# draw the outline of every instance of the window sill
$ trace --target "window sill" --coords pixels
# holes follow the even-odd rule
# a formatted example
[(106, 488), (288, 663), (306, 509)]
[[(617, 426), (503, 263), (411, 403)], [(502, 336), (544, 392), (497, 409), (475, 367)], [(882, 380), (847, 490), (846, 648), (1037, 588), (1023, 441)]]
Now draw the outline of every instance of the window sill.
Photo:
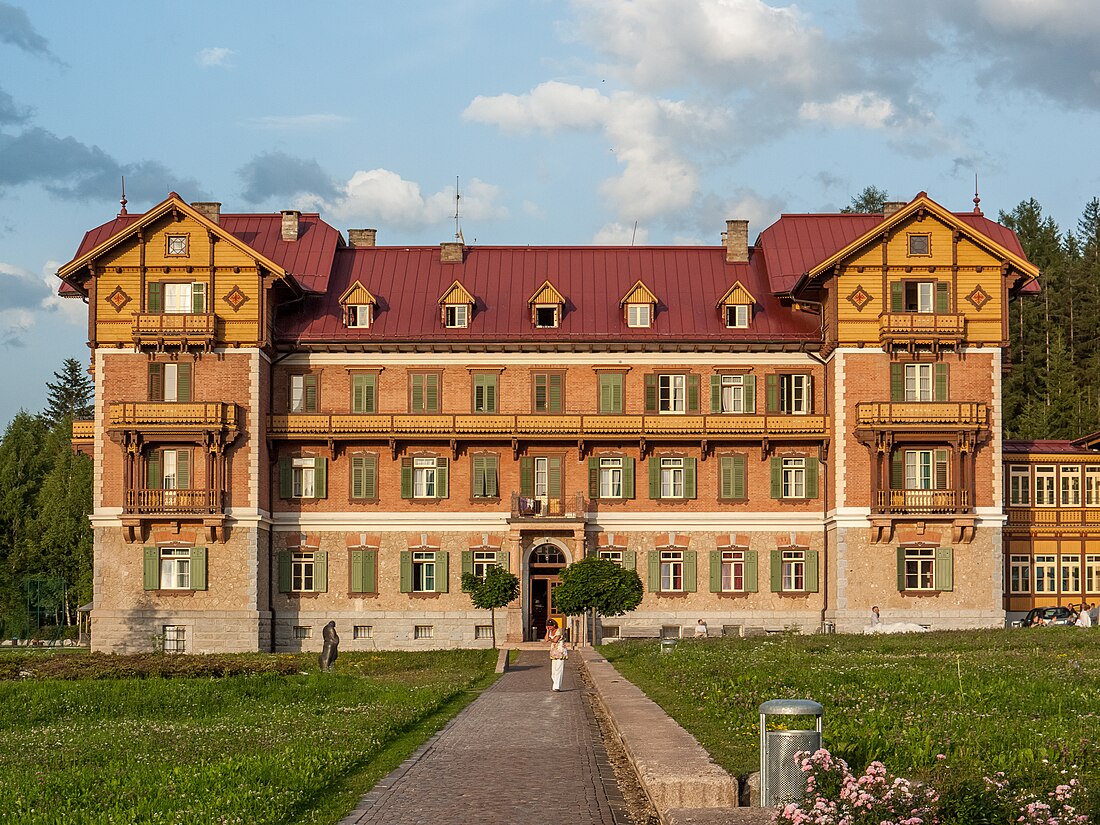
[(500, 497), (471, 497), (469, 501), (473, 504), (499, 504), (501, 500)]
[(355, 598), (377, 598), (380, 594), (376, 591), (365, 591), (361, 592), (355, 591), (349, 591), (348, 596)]
[(924, 598), (931, 597), (937, 597), (944, 592), (952, 592), (950, 591), (928, 590), (911, 590), (907, 589), (898, 591), (900, 595), (908, 597)]
[(425, 600), (438, 599), (443, 594), (440, 592), (419, 592), (413, 591), (406, 594), (413, 599), (420, 599)]
[(662, 598), (685, 598), (689, 595), (689, 591), (657, 591), (653, 594)]
[(798, 591), (787, 591), (773, 591), (773, 594), (780, 597), (795, 598), (803, 598), (818, 595), (817, 591), (804, 591), (806, 590)]
[(149, 594), (154, 594), (159, 597), (192, 597), (197, 592), (204, 592), (188, 588), (187, 589), (179, 588), (162, 588), (143, 592)]
[(299, 599), (303, 598), (308, 599), (315, 599), (324, 594), (320, 591), (290, 591), (280, 594), (290, 598), (295, 598)]
[(757, 591), (718, 591), (711, 594), (720, 598), (733, 599), (737, 599), (744, 598), (755, 595)]
[(376, 497), (374, 498), (355, 498), (349, 497), (349, 503), (353, 505), (376, 505), (379, 503), (380, 499)]

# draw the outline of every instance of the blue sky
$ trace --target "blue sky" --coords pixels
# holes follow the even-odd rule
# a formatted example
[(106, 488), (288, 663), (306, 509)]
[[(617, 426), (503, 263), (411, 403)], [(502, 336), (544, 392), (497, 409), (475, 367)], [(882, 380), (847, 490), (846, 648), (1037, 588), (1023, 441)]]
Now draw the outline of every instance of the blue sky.
[(717, 243), (726, 218), (749, 218), (753, 237), (782, 211), (835, 210), (870, 183), (905, 201), (922, 189), (951, 209), (970, 209), (976, 172), (987, 215), (1034, 196), (1063, 228), (1072, 228), (1088, 200), (1100, 194), (1096, 149), (1100, 128), (1100, 4), (1092, 0), (818, 0), (791, 5), (755, 0), (472, 0), (468, 2), (190, 2), (186, 4), (0, 0), (0, 382), (0, 422), (44, 404), (45, 383), (66, 356), (88, 362), (84, 305), (51, 297), (57, 267), (71, 258), (84, 231), (116, 215), (122, 174), (131, 212), (142, 211), (174, 189), (188, 200), (219, 200), (225, 211), (317, 210), (338, 228), (376, 227), (382, 244), (435, 243), (452, 238), (455, 180), (461, 182), (464, 239), (490, 244)]

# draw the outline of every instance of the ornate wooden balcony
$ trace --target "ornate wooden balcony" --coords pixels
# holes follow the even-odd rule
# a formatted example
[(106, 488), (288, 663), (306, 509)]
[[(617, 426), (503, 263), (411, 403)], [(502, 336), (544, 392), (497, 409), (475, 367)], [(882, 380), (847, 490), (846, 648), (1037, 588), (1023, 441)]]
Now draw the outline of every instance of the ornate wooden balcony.
[(222, 511), (222, 497), (220, 492), (209, 490), (163, 490), (139, 489), (127, 491), (124, 515), (168, 516), (193, 515), (201, 516), (220, 515)]
[(1029, 528), (1100, 527), (1100, 507), (1028, 507), (1008, 506), (1007, 511), (1007, 522), (1009, 527)]
[(116, 436), (125, 432), (139, 432), (145, 437), (160, 435), (176, 435), (193, 437), (207, 435), (219, 435), (222, 443), (231, 443), (240, 430), (241, 411), (236, 404), (220, 402), (173, 403), (169, 402), (121, 402), (111, 404), (108, 411), (107, 432)]
[(967, 490), (881, 490), (878, 494), (876, 514), (952, 514), (969, 512), (969, 496)]
[(136, 347), (150, 347), (160, 351), (170, 348), (186, 349), (190, 348), (213, 349), (215, 341), (215, 315), (211, 313), (135, 313), (132, 330), (132, 337)]
[(881, 316), (880, 333), (880, 340), (884, 346), (891, 347), (899, 346), (908, 349), (927, 346), (934, 350), (945, 345), (956, 347), (963, 341), (965, 332), (965, 316), (957, 313), (886, 313)]
[(72, 423), (72, 434), (71, 443), (73, 451), (91, 457), (93, 452), (94, 440), (95, 422), (90, 420), (82, 420), (78, 421), (74, 420)]
[(585, 522), (588, 506), (588, 502), (582, 493), (578, 492), (573, 495), (541, 499), (521, 496), (518, 492), (512, 492), (511, 497), (510, 522), (534, 522), (542, 524), (549, 522)]
[(919, 428), (923, 430), (933, 429), (956, 430), (962, 428), (987, 428), (989, 424), (988, 404), (977, 402), (872, 402), (857, 404), (857, 427), (877, 430)]

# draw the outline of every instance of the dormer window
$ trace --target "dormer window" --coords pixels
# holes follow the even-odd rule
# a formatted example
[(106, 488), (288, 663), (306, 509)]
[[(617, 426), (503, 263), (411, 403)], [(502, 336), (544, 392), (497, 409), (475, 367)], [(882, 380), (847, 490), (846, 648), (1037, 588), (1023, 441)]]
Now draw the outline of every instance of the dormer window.
[(367, 304), (353, 304), (346, 307), (346, 326), (350, 328), (369, 328), (371, 321), (371, 306)]
[(444, 306), (444, 323), (447, 328), (466, 328), (468, 325), (468, 305), (464, 304), (452, 304)]
[(747, 328), (749, 324), (750, 313), (751, 308), (748, 304), (730, 304), (725, 307), (725, 313), (726, 315), (725, 324), (727, 328)]
[(636, 328), (648, 328), (651, 324), (651, 304), (627, 304), (627, 323), (629, 327)]
[(627, 326), (631, 328), (648, 328), (652, 326), (655, 309), (659, 299), (639, 280), (634, 285), (623, 297), (620, 302), (620, 307), (625, 309), (625, 318)]
[(376, 301), (373, 295), (357, 280), (349, 287), (341, 297), (339, 302), (344, 311), (344, 322), (346, 327), (363, 329), (371, 327), (373, 319), (373, 311)]
[(459, 281), (455, 280), (439, 299), (442, 323), (445, 328), (468, 328), (475, 304), (475, 299), (462, 285)]
[(717, 307), (727, 329), (744, 329), (750, 326), (756, 301), (749, 291), (737, 280), (718, 302)]
[(533, 325), (537, 328), (556, 328), (560, 326), (565, 303), (565, 299), (547, 279), (531, 297), (528, 302), (531, 312), (531, 318)]
[(553, 306), (541, 306), (535, 307), (535, 326), (541, 328), (555, 328), (558, 326), (557, 305)]

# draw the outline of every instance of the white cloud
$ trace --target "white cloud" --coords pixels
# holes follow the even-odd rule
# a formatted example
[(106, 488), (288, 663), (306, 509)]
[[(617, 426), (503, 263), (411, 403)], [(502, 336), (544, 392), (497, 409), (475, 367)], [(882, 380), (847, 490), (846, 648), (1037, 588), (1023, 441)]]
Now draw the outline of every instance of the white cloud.
[(1029, 33), (1040, 31), (1060, 37), (1067, 37), (1077, 40), (1083, 40), (1100, 36), (1100, 17), (1095, 0), (1013, 0), (978, 0), (977, 7), (984, 18), (995, 28), (1003, 31), (1012, 30)]
[(209, 47), (200, 50), (196, 56), (196, 62), (201, 66), (205, 68), (216, 67), (223, 67), (228, 68), (233, 65), (228, 61), (234, 53), (231, 49), (223, 47)]
[(587, 130), (600, 128), (610, 101), (596, 90), (550, 80), (537, 86), (529, 92), (521, 95), (505, 94), (490, 97), (477, 95), (462, 114), (466, 119), (496, 125), (504, 131), (512, 133), (528, 133), (534, 131), (552, 132), (560, 129)]
[(56, 323), (56, 319), (47, 319), (48, 315), (57, 315), (63, 323), (80, 325), (87, 322), (87, 308), (82, 301), (63, 299), (55, 295), (60, 282), (54, 275), (61, 262), (49, 261), (44, 265), (41, 276), (37, 276), (22, 267), (0, 262), (0, 291), (5, 297), (4, 306), (0, 311), (0, 348), (25, 346), (24, 335), (37, 323)]
[(627, 246), (634, 245), (647, 245), (649, 237), (649, 231), (644, 227), (613, 222), (604, 225), (594, 234), (593, 243), (597, 245)]
[(822, 122), (835, 127), (860, 127), (870, 129), (881, 129), (889, 125), (896, 113), (891, 101), (873, 92), (864, 92), (841, 95), (828, 102), (823, 103), (808, 101), (802, 104), (798, 114), (805, 120)]
[(267, 129), (309, 129), (324, 128), (351, 122), (352, 118), (332, 113), (313, 113), (298, 115), (273, 115), (250, 118), (245, 121), (246, 125)]

